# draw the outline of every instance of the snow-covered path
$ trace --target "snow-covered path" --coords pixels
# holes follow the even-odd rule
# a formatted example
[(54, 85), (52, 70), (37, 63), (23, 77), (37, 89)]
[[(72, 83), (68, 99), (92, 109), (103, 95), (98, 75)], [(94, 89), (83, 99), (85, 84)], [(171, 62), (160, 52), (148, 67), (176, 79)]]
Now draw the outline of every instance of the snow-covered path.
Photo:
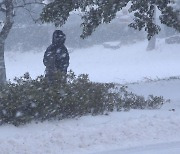
[(157, 144), (153, 145), (143, 146), (127, 149), (121, 150), (123, 149), (118, 150), (118, 149), (116, 150), (106, 152), (108, 151), (106, 151), (98, 153), (94, 153), (97, 154), (179, 154), (180, 152), (180, 142), (172, 142), (170, 143)]

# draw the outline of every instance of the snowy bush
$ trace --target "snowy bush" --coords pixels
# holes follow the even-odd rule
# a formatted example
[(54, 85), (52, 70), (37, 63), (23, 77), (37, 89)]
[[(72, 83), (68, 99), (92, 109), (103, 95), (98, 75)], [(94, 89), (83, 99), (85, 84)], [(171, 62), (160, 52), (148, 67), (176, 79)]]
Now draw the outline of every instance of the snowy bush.
[(127, 110), (131, 109), (158, 108), (163, 104), (164, 100), (162, 97), (155, 97), (151, 96), (146, 101), (145, 98), (126, 91), (125, 87), (117, 88), (116, 84), (110, 83), (96, 83), (92, 82), (88, 79), (88, 75), (84, 74), (77, 76), (71, 71), (66, 75), (64, 75), (59, 73), (55, 75), (53, 82), (49, 82), (44, 76), (40, 76), (33, 80), (27, 72), (23, 77), (15, 78), (15, 83), (10, 82), (5, 85), (0, 87), (0, 120), (1, 124), (13, 124), (17, 126), (23, 124), (33, 121), (42, 121), (46, 120), (70, 118), (89, 114), (92, 115), (104, 114), (108, 112), (115, 111)]

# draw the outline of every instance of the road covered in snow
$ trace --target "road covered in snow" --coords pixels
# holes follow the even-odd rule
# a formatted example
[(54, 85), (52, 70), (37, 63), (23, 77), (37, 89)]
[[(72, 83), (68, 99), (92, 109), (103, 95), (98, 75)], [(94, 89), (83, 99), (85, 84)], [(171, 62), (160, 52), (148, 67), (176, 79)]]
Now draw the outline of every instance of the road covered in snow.
[(165, 143), (152, 145), (136, 147), (135, 148), (115, 150), (109, 151), (108, 152), (106, 151), (98, 153), (95, 154), (179, 154), (180, 150), (180, 142), (172, 142), (170, 143)]

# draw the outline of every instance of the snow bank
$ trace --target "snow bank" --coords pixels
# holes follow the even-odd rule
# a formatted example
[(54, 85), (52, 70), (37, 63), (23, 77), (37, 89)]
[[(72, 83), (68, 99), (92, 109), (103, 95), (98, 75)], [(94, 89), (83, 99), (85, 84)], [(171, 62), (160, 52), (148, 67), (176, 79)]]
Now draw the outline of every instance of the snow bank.
[(0, 126), (0, 145), (1, 153), (26, 154), (38, 153), (39, 154), (57, 154), (61, 153), (72, 154), (91, 153), (100, 151), (124, 148), (130, 148), (136, 146), (144, 146), (149, 144), (153, 144), (167, 142), (180, 141), (180, 114), (173, 112), (165, 112), (156, 110), (158, 111), (136, 111), (116, 113), (112, 113), (108, 116), (101, 116), (93, 117), (89, 116), (83, 117), (79, 119), (70, 119), (61, 121), (47, 122), (36, 124), (31, 124), (24, 126), (18, 128), (10, 126)]

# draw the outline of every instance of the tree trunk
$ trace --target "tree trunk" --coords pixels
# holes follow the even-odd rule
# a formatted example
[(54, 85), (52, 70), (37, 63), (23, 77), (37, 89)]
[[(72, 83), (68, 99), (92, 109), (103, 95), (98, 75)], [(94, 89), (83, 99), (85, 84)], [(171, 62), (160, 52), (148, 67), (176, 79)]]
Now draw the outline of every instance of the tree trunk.
[(4, 25), (0, 33), (0, 85), (5, 83), (6, 81), (6, 70), (5, 66), (4, 53), (4, 49), (5, 41), (12, 27), (13, 23), (13, 0), (5, 0), (5, 18)]
[(4, 43), (0, 42), (0, 85), (5, 83), (6, 81), (6, 71), (5, 67), (4, 52)]
[[(156, 46), (156, 35), (155, 35), (148, 41), (148, 45), (146, 50), (149, 51), (154, 50)], [(154, 6), (154, 11), (153, 18), (155, 25), (156, 23), (156, 6)]]
[(149, 51), (154, 50), (156, 46), (156, 35), (152, 37), (151, 40), (148, 41), (148, 45), (146, 50)]

